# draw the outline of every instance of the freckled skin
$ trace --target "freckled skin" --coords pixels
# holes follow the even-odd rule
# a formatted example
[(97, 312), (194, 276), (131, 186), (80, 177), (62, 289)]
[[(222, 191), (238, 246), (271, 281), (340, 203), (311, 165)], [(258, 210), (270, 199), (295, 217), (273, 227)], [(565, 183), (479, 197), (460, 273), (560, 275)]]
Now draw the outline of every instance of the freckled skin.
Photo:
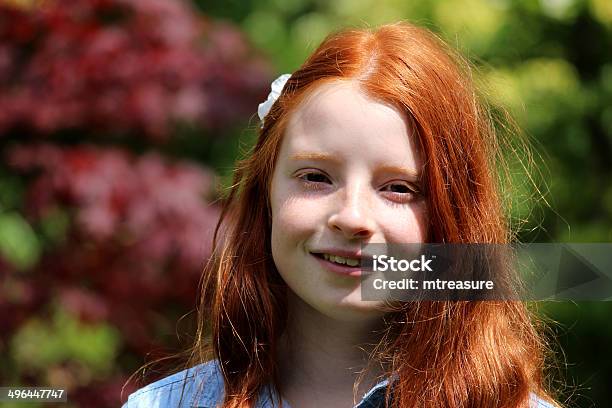
[[(271, 185), (272, 229), (272, 254), (277, 269), (295, 296), (320, 313), (338, 320), (354, 322), (380, 318), (382, 302), (361, 301), (360, 278), (337, 275), (322, 267), (309, 251), (331, 247), (357, 251), (363, 243), (416, 243), (426, 241), (427, 214), (425, 201), (421, 195), (412, 191), (417, 179), (409, 172), (397, 171), (395, 167), (422, 173), (423, 159), (419, 155), (415, 138), (404, 115), (393, 107), (369, 98), (353, 82), (333, 82), (321, 86), (291, 117), (282, 142)], [(326, 154), (334, 160), (322, 159)]]

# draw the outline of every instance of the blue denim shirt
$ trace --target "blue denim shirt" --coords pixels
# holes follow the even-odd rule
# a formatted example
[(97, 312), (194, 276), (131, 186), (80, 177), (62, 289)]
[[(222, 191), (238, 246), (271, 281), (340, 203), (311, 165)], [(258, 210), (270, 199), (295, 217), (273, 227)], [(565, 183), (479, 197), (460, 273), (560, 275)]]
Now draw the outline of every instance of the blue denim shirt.
[[(131, 394), (122, 408), (167, 408), (190, 407), (215, 408), (223, 402), (224, 392), (223, 378), (217, 361), (213, 360), (169, 376), (148, 385)], [(389, 380), (384, 380), (377, 384), (367, 392), (359, 403), (353, 408), (376, 408), (383, 401), (386, 388)], [(271, 387), (266, 387), (259, 395), (256, 408), (276, 408), (280, 406), (277, 395), (271, 391)], [(535, 394), (531, 394), (530, 404), (531, 408), (555, 408), (553, 405), (539, 398)], [(283, 399), (283, 408), (290, 408), (289, 404)]]

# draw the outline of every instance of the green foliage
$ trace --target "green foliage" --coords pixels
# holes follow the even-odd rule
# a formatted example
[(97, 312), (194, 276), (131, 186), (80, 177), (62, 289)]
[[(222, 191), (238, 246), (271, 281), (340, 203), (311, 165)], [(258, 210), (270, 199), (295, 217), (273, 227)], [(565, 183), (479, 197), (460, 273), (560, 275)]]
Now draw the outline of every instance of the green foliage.
[(28, 222), (19, 214), (15, 212), (0, 212), (0, 254), (6, 259), (15, 267), (19, 269), (25, 269), (35, 264), (38, 260), (40, 253), (39, 239)]
[(11, 353), (17, 364), (22, 370), (43, 370), (68, 361), (76, 361), (89, 371), (98, 375), (103, 375), (109, 372), (113, 367), (120, 341), (120, 336), (117, 330), (105, 323), (87, 324), (81, 322), (76, 318), (60, 308), (55, 308), (48, 320), (41, 317), (35, 317), (31, 319), (14, 334), (11, 347)]

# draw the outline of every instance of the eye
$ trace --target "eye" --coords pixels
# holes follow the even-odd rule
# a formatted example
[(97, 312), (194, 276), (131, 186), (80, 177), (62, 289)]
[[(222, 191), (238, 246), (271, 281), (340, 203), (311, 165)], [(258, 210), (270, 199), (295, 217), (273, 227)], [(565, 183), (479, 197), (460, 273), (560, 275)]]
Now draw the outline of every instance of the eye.
[(418, 193), (418, 189), (411, 185), (406, 182), (392, 182), (382, 187), (381, 191), (392, 201), (401, 203), (406, 202), (412, 201)]
[(395, 184), (390, 184), (384, 187), (382, 191), (388, 191), (396, 193), (409, 193), (413, 191), (406, 185), (402, 184), (394, 183)]
[(330, 178), (325, 174), (319, 171), (310, 170), (298, 174), (297, 177), (302, 180), (308, 184), (315, 186), (319, 184), (331, 184)]

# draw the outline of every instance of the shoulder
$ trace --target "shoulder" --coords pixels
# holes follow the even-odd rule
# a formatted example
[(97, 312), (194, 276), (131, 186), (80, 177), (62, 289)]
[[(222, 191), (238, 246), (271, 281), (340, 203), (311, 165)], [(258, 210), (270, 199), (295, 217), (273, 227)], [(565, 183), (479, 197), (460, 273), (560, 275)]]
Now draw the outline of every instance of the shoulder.
[(196, 405), (200, 407), (215, 407), (223, 398), (223, 378), (217, 361), (213, 360), (163, 378), (140, 389), (131, 394), (122, 408), (159, 408), (190, 407)]
[(531, 393), (530, 396), (530, 408), (558, 408), (557, 406), (541, 398), (537, 395), (535, 393)]

